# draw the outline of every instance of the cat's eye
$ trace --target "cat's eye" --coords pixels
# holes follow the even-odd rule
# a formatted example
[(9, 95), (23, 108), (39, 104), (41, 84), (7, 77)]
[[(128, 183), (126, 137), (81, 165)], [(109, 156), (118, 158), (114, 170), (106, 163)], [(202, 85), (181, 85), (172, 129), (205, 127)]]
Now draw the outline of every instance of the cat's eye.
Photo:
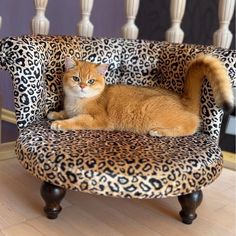
[(76, 76), (73, 76), (72, 79), (77, 82), (80, 82), (80, 78)]
[(94, 79), (90, 79), (86, 82), (89, 84), (94, 84), (95, 80)]

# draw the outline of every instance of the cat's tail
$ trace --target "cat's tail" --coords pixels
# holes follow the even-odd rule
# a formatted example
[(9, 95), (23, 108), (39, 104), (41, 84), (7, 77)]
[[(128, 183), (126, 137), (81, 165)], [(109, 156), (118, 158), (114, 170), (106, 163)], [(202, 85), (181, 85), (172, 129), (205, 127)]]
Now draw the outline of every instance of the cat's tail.
[(224, 108), (224, 111), (228, 112), (232, 110), (234, 101), (232, 88), (231, 87), (230, 80), (228, 75), (226, 69), (219, 59), (209, 55), (203, 55), (201, 54), (194, 59), (190, 64), (187, 70), (185, 81), (184, 92), (182, 96), (182, 101), (187, 107), (190, 111), (196, 114), (199, 114), (201, 94), (201, 89), (203, 80), (205, 75), (210, 83), (216, 103), (220, 107)]

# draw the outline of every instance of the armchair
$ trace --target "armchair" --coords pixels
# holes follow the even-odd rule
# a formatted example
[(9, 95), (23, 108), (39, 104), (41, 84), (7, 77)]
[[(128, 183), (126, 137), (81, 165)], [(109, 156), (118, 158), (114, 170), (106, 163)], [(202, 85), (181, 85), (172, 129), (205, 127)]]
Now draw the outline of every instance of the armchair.
[(200, 205), (202, 198), (202, 189), (213, 182), (220, 174), (223, 162), (221, 151), (218, 145), (219, 132), (223, 113), (215, 104), (211, 89), (207, 81), (203, 83), (200, 114), (202, 122), (200, 130), (195, 135), (184, 137), (154, 137), (126, 132), (110, 131), (90, 131), (92, 130), (57, 132), (50, 129), (50, 122), (46, 117), (49, 111), (61, 109), (63, 99), (62, 82), (64, 62), (65, 57), (69, 56), (77, 59), (109, 64), (106, 80), (107, 84), (117, 84), (121, 83), (139, 86), (161, 86), (181, 94), (183, 87), (183, 80), (187, 63), (199, 53), (211, 54), (221, 59), (227, 69), (232, 82), (232, 86), (236, 87), (236, 52), (211, 46), (204, 46), (140, 40), (83, 38), (78, 36), (34, 36), (9, 37), (2, 39), (0, 43), (0, 68), (9, 71), (12, 77), (14, 89), (14, 101), (19, 135), (16, 146), (16, 154), (23, 167), (30, 173), (43, 181), (41, 189), (41, 194), (46, 204), (44, 210), (48, 218), (52, 219), (56, 218), (61, 210), (60, 203), (67, 190), (81, 191), (108, 196), (128, 198), (150, 198), (178, 197), (182, 208), (180, 215), (184, 223), (191, 224), (196, 217), (196, 208)]

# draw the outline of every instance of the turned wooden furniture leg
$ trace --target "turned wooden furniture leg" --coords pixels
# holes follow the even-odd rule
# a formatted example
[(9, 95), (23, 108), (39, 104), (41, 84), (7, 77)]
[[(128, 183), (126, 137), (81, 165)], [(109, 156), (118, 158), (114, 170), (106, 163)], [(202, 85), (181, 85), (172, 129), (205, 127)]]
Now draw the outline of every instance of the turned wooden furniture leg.
[(180, 215), (182, 218), (182, 222), (186, 224), (191, 224), (194, 219), (196, 219), (197, 216), (196, 211), (197, 207), (201, 204), (203, 196), (202, 193), (201, 189), (200, 191), (195, 192), (185, 195), (179, 196), (178, 199), (182, 207), (182, 210), (180, 211)]
[(63, 198), (64, 198), (66, 191), (66, 190), (58, 186), (45, 182), (43, 182), (40, 192), (41, 192), (41, 195), (44, 200), (46, 204), (44, 208), (44, 211), (49, 219), (56, 219), (62, 208), (61, 209), (60, 203)]

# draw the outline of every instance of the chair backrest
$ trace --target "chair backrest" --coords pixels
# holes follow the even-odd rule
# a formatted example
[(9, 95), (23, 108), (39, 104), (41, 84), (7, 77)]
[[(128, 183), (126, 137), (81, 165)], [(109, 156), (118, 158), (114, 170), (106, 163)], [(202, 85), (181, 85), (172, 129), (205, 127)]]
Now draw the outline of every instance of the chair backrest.
[[(10, 72), (12, 76), (14, 89), (14, 98), (17, 122), (18, 128), (21, 129), (27, 126), (32, 122), (36, 120), (44, 119), (49, 110), (57, 110), (61, 105), (63, 100), (62, 79), (64, 67), (64, 58), (70, 56), (77, 59), (100, 63), (108, 63), (109, 67), (106, 79), (108, 84), (116, 84), (121, 83), (142, 86), (159, 86), (176, 91), (178, 93), (182, 93), (184, 75), (188, 62), (199, 53), (202, 53), (214, 55), (222, 60), (228, 70), (233, 86), (236, 87), (236, 52), (232, 50), (221, 49), (210, 46), (206, 46), (183, 44), (174, 44), (163, 42), (140, 40), (93, 38), (85, 38), (77, 36), (23, 36), (19, 37), (9, 37), (1, 40), (0, 45), (0, 67)], [(214, 139), (218, 139), (220, 126), (223, 112), (215, 104), (211, 89), (206, 80), (203, 84), (201, 103), (201, 110), (200, 115), (202, 120), (201, 129), (202, 131), (211, 135)]]

